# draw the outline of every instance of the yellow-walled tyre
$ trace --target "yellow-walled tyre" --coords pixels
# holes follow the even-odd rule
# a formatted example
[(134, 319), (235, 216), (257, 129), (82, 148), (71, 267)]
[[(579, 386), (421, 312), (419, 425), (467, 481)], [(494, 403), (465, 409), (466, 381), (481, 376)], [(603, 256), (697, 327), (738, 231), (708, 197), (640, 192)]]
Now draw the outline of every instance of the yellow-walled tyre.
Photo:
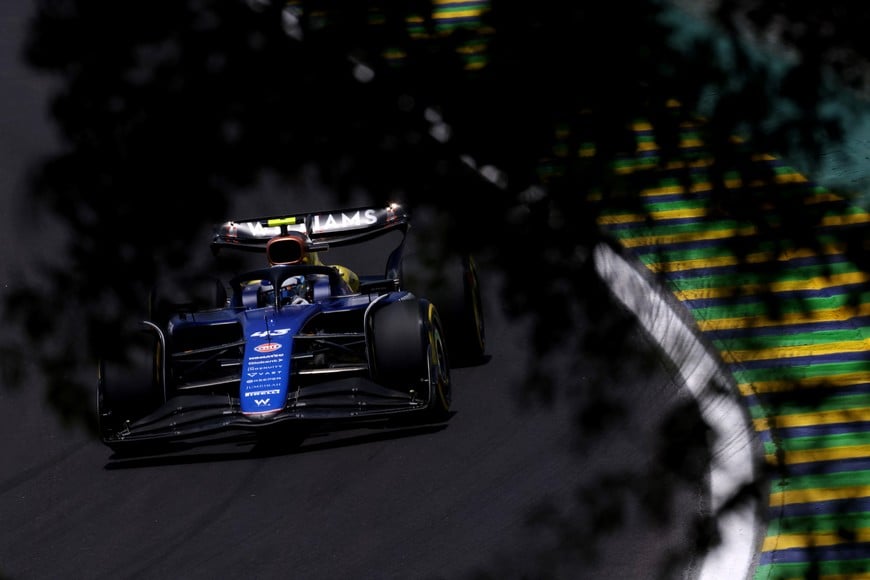
[(452, 400), (450, 369), (442, 325), (435, 305), (424, 298), (391, 303), (374, 313), (373, 320), (373, 377), (379, 382), (396, 389), (413, 390), (427, 401), (427, 416), (435, 420), (442, 420), (447, 417)]
[(435, 303), (442, 319), (451, 361), (454, 367), (469, 366), (481, 363), (484, 358), (486, 346), (485, 324), (481, 285), (476, 261), (469, 254), (451, 260), (444, 267), (440, 278), (428, 288), (426, 296)]
[(434, 304), (427, 301), (422, 301), (426, 304), (427, 318), (427, 330), (429, 334), (428, 347), (428, 356), (430, 384), (430, 396), (428, 410), (429, 417), (433, 420), (439, 421), (448, 419), (452, 402), (452, 383), (447, 348), (444, 341), (445, 337), (443, 327), (437, 309)]

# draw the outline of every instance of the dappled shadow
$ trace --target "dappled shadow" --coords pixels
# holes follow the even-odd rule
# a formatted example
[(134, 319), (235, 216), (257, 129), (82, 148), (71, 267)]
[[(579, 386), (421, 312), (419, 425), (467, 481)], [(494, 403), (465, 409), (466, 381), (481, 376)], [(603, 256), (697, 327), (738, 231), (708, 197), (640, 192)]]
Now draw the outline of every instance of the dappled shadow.
[[(565, 344), (602, 359), (601, 376), (618, 377), (637, 321), (611, 302), (587, 257), (605, 234), (606, 215), (635, 213), (651, 229), (659, 219), (640, 193), (666, 185), (705, 198), (709, 212), (699, 223), (729, 223), (734, 233), (723, 242), (734, 258), (736, 275), (757, 285), (768, 320), (782, 319), (791, 306), (772, 288), (782, 274), (754, 257), (805, 251), (822, 257), (831, 243), (861, 269), (867, 269), (867, 228), (861, 222), (836, 230), (825, 221), (848, 206), (842, 198), (818, 198), (812, 185), (782, 179), (777, 164), (757, 161), (757, 152), (801, 153), (808, 160), (841, 134), (840, 119), (819, 112), (832, 93), (809, 62), (794, 65), (783, 82), (753, 58), (733, 27), (719, 39), (700, 35), (688, 51), (669, 43), (671, 29), (658, 3), (586, 5), (501, 6), (450, 32), (434, 21), (379, 2), (327, 11), (306, 10), (306, 3), (204, 1), (152, 3), (131, 19), (120, 4), (94, 8), (83, 2), (39, 3), (24, 52), (27, 63), (60, 79), (50, 110), (64, 140), (62, 152), (34, 165), (28, 195), (67, 228), (61, 266), (46, 267), (39, 283), (17, 286), (5, 302), (5, 319), (19, 330), (20, 341), (0, 348), (4, 386), (44, 381), (48, 400), (66, 422), (93, 425), (93, 360), (108, 349), (123, 353), (119, 329), (143, 314), (151, 285), (169, 274), (207, 272), (212, 264), (202, 253), (211, 226), (253, 194), (263, 174), (274, 174), (288, 188), (287, 211), (295, 211), (292, 185), (305, 169), (314, 167), (323, 190), (339, 205), (361, 193), (375, 205), (395, 199), (436, 216), (420, 231), (435, 269), (457, 251), (471, 250), (510, 280), (528, 280), (531, 263), (536, 284), (514, 284), (502, 304), (510, 315), (535, 314), (529, 360), (538, 360)], [(700, 483), (711, 461), (698, 411), (681, 407), (662, 422), (656, 454), (640, 474), (615, 473), (592, 490), (579, 490), (577, 512), (543, 504), (530, 517), (531, 526), (559, 530), (558, 549), (588, 557), (595, 551), (596, 534), (574, 528), (591, 517), (591, 530), (622, 525), (619, 509), (629, 496), (639, 500), (648, 516), (666, 526), (669, 489)], [(578, 440), (588, 440), (622, 422), (627, 402), (599, 384), (576, 409)], [(545, 365), (532, 365), (524, 381), (524, 397), (547, 404), (564, 385)], [(701, 550), (717, 542), (714, 521), (703, 519), (694, 524)], [(800, 114), (772, 123), (779, 102), (798, 107)], [(712, 87), (720, 96), (701, 121), (696, 115)], [(730, 42), (732, 63), (716, 59), (718, 41)], [(664, 578), (685, 563), (686, 554), (675, 554)], [(741, 283), (727, 297), (737, 303), (746, 295)], [(642, 354), (645, 364), (658, 365), (658, 352)], [(863, 287), (856, 286), (848, 300), (858, 305)], [(757, 498), (764, 486), (740, 492)], [(544, 554), (539, 574), (549, 572)], [(727, 11), (718, 20), (731, 24)]]
[(182, 443), (165, 447), (160, 453), (118, 454), (111, 455), (105, 469), (110, 470), (231, 461), (258, 459), (308, 453), (381, 441), (432, 434), (447, 427), (443, 424), (438, 425), (386, 426), (375, 429), (357, 429), (345, 434), (322, 432), (309, 434), (304, 441), (269, 441), (267, 445), (259, 445), (262, 441), (253, 436), (225, 437), (205, 444), (192, 442)]

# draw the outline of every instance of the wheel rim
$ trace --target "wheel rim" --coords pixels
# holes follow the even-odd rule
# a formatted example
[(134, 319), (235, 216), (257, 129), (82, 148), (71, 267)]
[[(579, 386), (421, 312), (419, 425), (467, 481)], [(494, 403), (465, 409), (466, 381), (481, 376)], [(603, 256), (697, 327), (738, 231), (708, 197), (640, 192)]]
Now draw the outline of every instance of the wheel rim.
[(429, 309), (430, 358), (429, 362), (430, 368), (430, 377), (434, 373), (434, 395), (438, 398), (437, 402), (443, 410), (448, 410), (452, 401), (449, 363), (447, 359), (446, 351), (440, 327), (434, 310), (434, 306), (430, 304)]

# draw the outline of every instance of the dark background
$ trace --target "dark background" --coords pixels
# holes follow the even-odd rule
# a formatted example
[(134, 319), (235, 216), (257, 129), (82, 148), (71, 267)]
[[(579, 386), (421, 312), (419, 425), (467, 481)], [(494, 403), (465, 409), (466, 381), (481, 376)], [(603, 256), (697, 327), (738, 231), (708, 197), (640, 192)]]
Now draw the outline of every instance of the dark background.
[[(530, 6), (493, 3), (491, 11), (449, 32), (440, 30), (429, 3), (294, 3), (191, 1), (158, 1), (134, 8), (116, 3), (73, 1), (35, 2), (29, 10), (5, 8), (3, 49), (2, 265), (4, 341), (0, 349), (4, 397), (22, 397), (25, 390), (86, 438), (93, 428), (92, 395), (96, 357), (124, 346), (113, 340), (122, 324), (141, 312), (151, 283), (178, 271), (211, 268), (205, 247), (211, 225), (237, 213), (314, 209), (327, 205), (403, 201), (424, 218), (420, 242), (433, 268), (451, 252), (472, 250), (508, 290), (492, 300), (506, 317), (525, 314), (520, 358), (545, 362), (554, 345), (570, 344), (581, 355), (567, 366), (581, 374), (591, 358), (617, 367), (634, 336), (633, 320), (608, 307), (585, 257), (601, 235), (594, 220), (601, 207), (637, 207), (636, 192), (678, 156), (679, 122), (701, 111), (705, 120), (704, 138), (715, 159), (710, 171), (723, 213), (764, 226), (774, 206), (780, 227), (769, 236), (812, 246), (807, 230), (819, 217), (786, 202), (774, 180), (750, 160), (754, 151), (782, 154), (810, 173), (839, 149), (845, 128), (864, 116), (867, 11), (850, 3), (721, 3), (707, 14), (712, 29), (691, 25), (699, 34), (677, 44), (669, 28), (689, 17), (661, 18), (670, 5), (650, 2), (579, 6), (547, 1)], [(583, 436), (601, 438), (628, 412), (623, 401), (603, 396), (614, 375), (593, 372), (575, 412)], [(560, 400), (568, 383), (547, 365), (527, 364), (513, 374), (517, 401), (545, 404)], [(657, 167), (626, 178), (614, 170), (614, 163), (635, 153), (632, 121), (650, 119), (661, 154)], [(763, 198), (737, 195), (723, 186), (730, 172), (767, 183)], [(856, 262), (864, 264), (866, 231), (851, 236)], [(851, 181), (840, 190), (849, 199), (861, 184)], [(737, 147), (729, 137), (744, 134), (751, 146)], [(772, 48), (777, 59), (758, 58), (759, 49)], [(468, 68), (471, 53), (485, 66)], [(577, 154), (592, 144), (594, 156)]]
[[(702, 135), (714, 161), (709, 172), (721, 213), (758, 225), (771, 238), (813, 246), (808, 230), (821, 216), (796, 203), (751, 156), (758, 150), (786, 156), (810, 171), (830, 155), (864, 109), (865, 50), (856, 24), (866, 22), (866, 12), (847, 3), (814, 4), (721, 2), (702, 22), (657, 1), (578, 8), (547, 1), (530, 7), (498, 5), (449, 29), (429, 3), (365, 3), (351, 7), (329, 2), (156, 2), (136, 11), (104, 2), (37, 2), (30, 14), (16, 16), (20, 42), (4, 56), (19, 59), (13, 84), (32, 84), (45, 103), (15, 96), (10, 120), (27, 112), (39, 123), (11, 141), (9, 185), (22, 193), (23, 204), (10, 206), (9, 244), (36, 251), (33, 281), (8, 272), (5, 315), (15, 339), (3, 349), (5, 373), (23, 379), (21, 349), (36, 357), (54, 408), (71, 422), (88, 420), (79, 395), (91, 385), (76, 371), (114, 344), (120, 323), (141, 308), (152, 282), (178, 270), (209, 269), (202, 240), (237, 207), (252, 212), (266, 187), (286, 194), (282, 209), (296, 207), (298, 186), (330, 192), (337, 203), (402, 201), (435, 224), (427, 238), (427, 264), (460, 250), (480, 253), (511, 280), (527, 276), (531, 262), (541, 283), (512, 286), (503, 303), (513, 313), (534, 311), (538, 324), (529, 344), (543, 351), (579, 330), (569, 312), (588, 284), (587, 249), (601, 237), (594, 220), (601, 207), (637, 207), (636, 193), (679, 157), (679, 123), (699, 111), (706, 119)], [(631, 123), (640, 118), (652, 122), (660, 158), (650, 170), (621, 175), (615, 165), (637, 150)], [(725, 177), (737, 173), (745, 180), (766, 183), (762, 194), (747, 195), (724, 187)], [(44, 305), (62, 293), (72, 315), (60, 318)], [(537, 375), (527, 386), (546, 398), (551, 381)], [(854, 258), (863, 264), (863, 232), (854, 234)], [(612, 341), (592, 337), (586, 348), (614, 348)], [(44, 151), (43, 135), (54, 136), (52, 151)], [(62, 241), (62, 248), (49, 246), (43, 234)], [(747, 138), (750, 146), (734, 144), (735, 133)], [(762, 58), (760, 49), (773, 49), (776, 59)]]

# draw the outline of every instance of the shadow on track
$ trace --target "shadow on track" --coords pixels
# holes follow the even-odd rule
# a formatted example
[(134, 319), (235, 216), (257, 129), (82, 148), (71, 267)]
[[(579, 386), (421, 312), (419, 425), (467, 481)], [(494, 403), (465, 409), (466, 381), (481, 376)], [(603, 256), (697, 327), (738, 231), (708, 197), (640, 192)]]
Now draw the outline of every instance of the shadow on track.
[[(129, 456), (113, 453), (104, 468), (111, 470), (232, 461), (247, 460), (303, 454), (416, 436), (434, 434), (448, 427), (446, 423), (434, 425), (419, 425), (407, 427), (384, 427), (375, 432), (345, 436), (335, 439), (339, 432), (326, 432), (310, 434), (300, 445), (295, 445), (291, 442), (284, 444), (280, 441), (271, 442), (267, 445), (260, 445), (255, 437), (249, 436), (225, 438), (208, 442), (203, 452), (203, 443), (191, 443), (177, 444), (161, 454), (143, 454), (136, 456)], [(209, 451), (217, 446), (221, 446), (221, 451)], [(330, 438), (324, 441), (311, 442), (319, 438)], [(235, 447), (236, 451), (226, 448)]]

